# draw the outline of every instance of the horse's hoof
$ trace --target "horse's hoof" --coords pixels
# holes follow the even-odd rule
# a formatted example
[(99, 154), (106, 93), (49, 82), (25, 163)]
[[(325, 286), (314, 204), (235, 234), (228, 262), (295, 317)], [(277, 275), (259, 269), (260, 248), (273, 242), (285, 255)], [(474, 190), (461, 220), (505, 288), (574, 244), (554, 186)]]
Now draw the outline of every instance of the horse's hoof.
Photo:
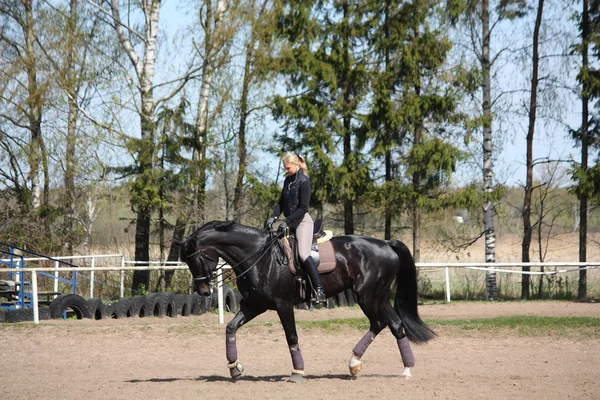
[(359, 363), (358, 365), (352, 366), (349, 367), (350, 374), (354, 377), (355, 376), (359, 373), (361, 369), (361, 365)]
[(413, 377), (410, 371), (411, 367), (405, 367), (403, 372), (401, 376), (405, 378), (406, 379), (412, 379)]
[(242, 364), (238, 361), (235, 362), (227, 365), (230, 370), (230, 374), (233, 381), (237, 380), (243, 376), (244, 368)]
[(303, 383), (304, 381), (304, 375), (303, 371), (294, 371), (290, 376), (288, 382), (293, 383)]
[(361, 369), (361, 363), (360, 358), (353, 354), (352, 354), (351, 358), (349, 362), (349, 370), (352, 377), (356, 376), (359, 372)]

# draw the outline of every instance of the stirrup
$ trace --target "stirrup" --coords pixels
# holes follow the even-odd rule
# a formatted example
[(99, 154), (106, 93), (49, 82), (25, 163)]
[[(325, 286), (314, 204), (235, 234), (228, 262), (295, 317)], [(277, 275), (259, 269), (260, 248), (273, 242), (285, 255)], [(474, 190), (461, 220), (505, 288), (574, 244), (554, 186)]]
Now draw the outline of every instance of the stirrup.
[(314, 289), (315, 295), (314, 302), (318, 304), (322, 304), (326, 303), (327, 300), (326, 295), (323, 288), (322, 287), (318, 287)]

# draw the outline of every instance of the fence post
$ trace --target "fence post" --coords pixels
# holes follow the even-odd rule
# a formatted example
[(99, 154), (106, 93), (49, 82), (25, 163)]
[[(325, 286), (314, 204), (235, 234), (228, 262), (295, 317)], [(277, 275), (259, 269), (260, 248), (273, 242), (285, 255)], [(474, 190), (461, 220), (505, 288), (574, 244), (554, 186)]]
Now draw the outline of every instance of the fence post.
[(446, 266), (445, 269), (446, 297), (446, 301), (449, 302), (451, 301), (450, 287), (449, 268), (450, 267)]
[(92, 298), (94, 297), (94, 282), (95, 274), (94, 270), (95, 266), (95, 257), (92, 257), (91, 262), (91, 266), (92, 270), (90, 272), (90, 293), (89, 297)]
[(222, 264), (218, 270), (217, 278), (218, 292), (219, 323), (222, 324), (224, 323), (224, 317), (223, 284), (223, 280), (222, 276), (223, 266)]
[[(53, 284), (53, 290), (54, 292), (58, 292), (58, 288), (59, 268), (59, 261), (55, 261), (55, 267), (54, 274), (55, 278)], [(56, 294), (52, 297), (56, 298), (57, 296)]]
[(33, 270), (32, 272), (31, 270), (31, 288), (32, 292), (31, 294), (32, 298), (33, 318), (33, 323), (35, 324), (39, 324), (39, 319), (38, 298), (38, 294), (37, 275), (37, 271)]
[(124, 297), (124, 273), (125, 259), (124, 255), (121, 255), (121, 261), (120, 280), (120, 297)]

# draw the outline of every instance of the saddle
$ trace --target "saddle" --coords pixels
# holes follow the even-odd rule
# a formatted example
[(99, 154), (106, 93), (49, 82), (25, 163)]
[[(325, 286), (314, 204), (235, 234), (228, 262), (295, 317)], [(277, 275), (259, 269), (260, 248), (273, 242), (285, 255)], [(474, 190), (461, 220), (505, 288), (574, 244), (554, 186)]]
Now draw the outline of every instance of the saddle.
[[(317, 219), (314, 224), (312, 248), (311, 249), (311, 256), (317, 265), (320, 274), (331, 272), (335, 269), (336, 264), (335, 253), (330, 240), (334, 234), (330, 231), (323, 230), (322, 219)], [(288, 266), (292, 274), (297, 275), (299, 270), (302, 270), (298, 252), (296, 235), (294, 233), (287, 237), (284, 236), (282, 240), (284, 251), (288, 260)]]
[[(314, 224), (313, 239), (311, 251), (311, 256), (317, 265), (319, 274), (329, 273), (335, 269), (336, 265), (335, 251), (330, 240), (334, 234), (332, 232), (323, 230), (322, 220), (317, 219)], [(297, 245), (297, 239), (294, 233), (287, 237), (282, 237), (282, 245), (286, 256), (288, 260), (288, 265), (290, 272), (294, 275), (296, 298), (296, 303), (310, 302), (310, 294), (312, 291), (308, 289), (309, 282), (304, 271), (302, 271), (302, 263), (300, 262)]]

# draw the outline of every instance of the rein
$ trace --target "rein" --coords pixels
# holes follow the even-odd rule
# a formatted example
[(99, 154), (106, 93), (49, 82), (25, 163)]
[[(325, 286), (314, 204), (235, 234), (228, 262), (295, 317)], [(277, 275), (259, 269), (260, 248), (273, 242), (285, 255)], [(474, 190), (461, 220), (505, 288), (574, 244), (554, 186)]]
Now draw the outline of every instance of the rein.
[[(236, 275), (236, 279), (241, 277), (253, 269), (264, 256), (266, 252), (285, 232), (281, 232), (272, 239), (267, 243), (252, 254), (246, 258), (235, 265), (230, 267), (234, 270), (242, 264), (255, 256), (260, 252), (264, 252), (247, 270), (243, 272), (238, 275)], [(216, 261), (205, 254), (201, 250), (197, 250), (197, 251), (186, 257), (187, 258), (191, 257), (199, 253), (203, 259), (208, 259), (212, 261)], [(214, 278), (218, 278), (226, 273), (225, 269), (220, 271), (222, 272), (215, 274)], [(207, 277), (193, 277), (193, 281), (198, 281), (207, 279)], [(233, 278), (231, 278), (226, 282), (223, 283), (229, 283), (233, 282)]]

